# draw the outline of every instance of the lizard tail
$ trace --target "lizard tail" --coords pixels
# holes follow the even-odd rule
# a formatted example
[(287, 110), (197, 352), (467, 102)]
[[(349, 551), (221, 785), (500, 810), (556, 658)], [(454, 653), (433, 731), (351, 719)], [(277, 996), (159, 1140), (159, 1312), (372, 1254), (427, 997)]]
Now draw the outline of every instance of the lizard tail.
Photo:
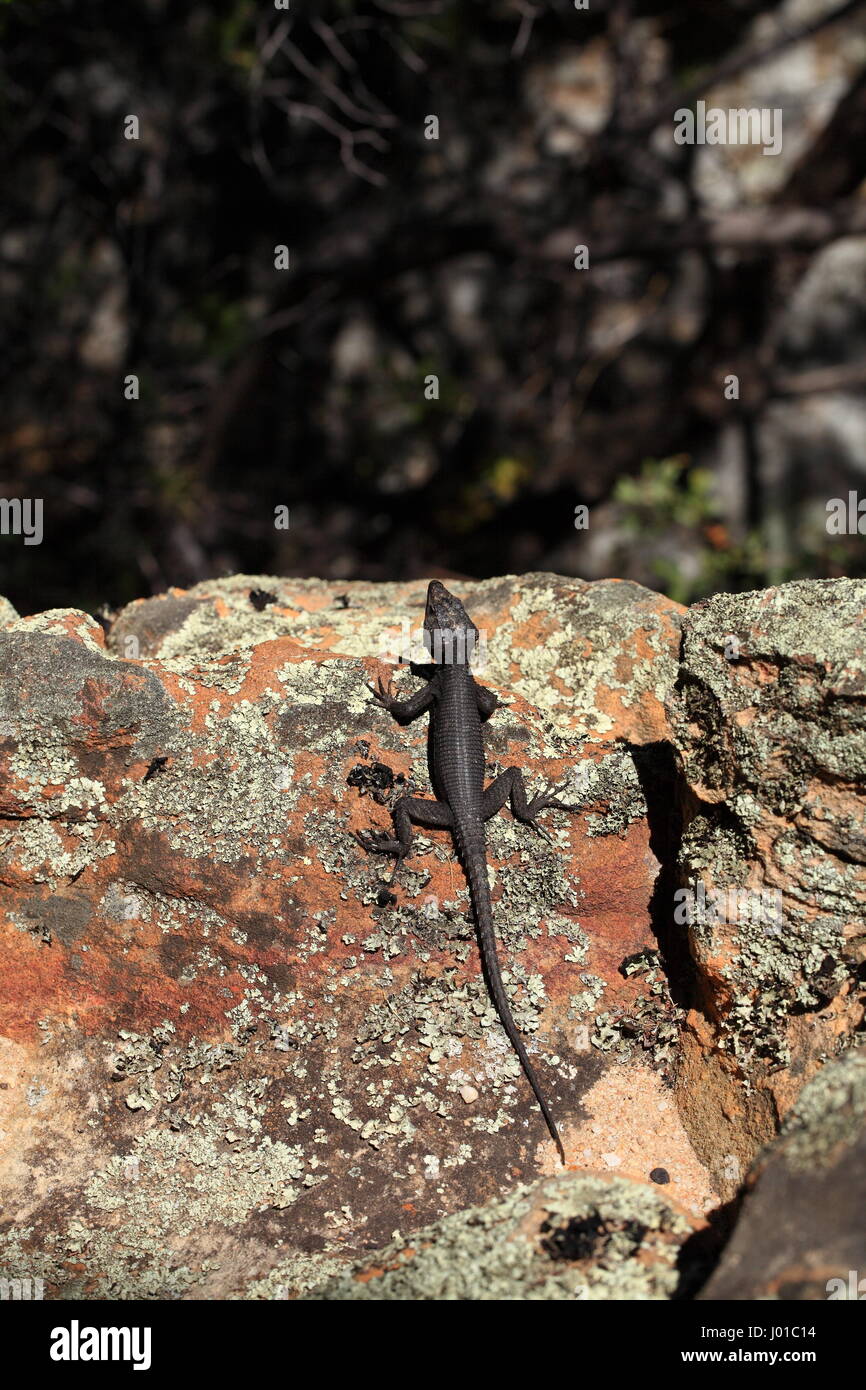
[(475, 833), (455, 835), (470, 888), (478, 931), (482, 964), (490, 993), (505, 1031), (520, 1061), (559, 1153), (564, 1167), (566, 1162), (563, 1145), (555, 1122), (546, 1102), (522, 1039), (513, 1020), (502, 980), (494, 932), (492, 908), (486, 869), (486, 853), (483, 828), (480, 824)]

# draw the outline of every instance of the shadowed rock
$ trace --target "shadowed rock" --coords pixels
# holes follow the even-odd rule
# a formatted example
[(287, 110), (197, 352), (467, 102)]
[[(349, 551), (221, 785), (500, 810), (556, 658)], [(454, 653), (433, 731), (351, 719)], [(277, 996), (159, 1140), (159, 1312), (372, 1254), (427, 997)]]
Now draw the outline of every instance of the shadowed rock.
[(779, 1139), (762, 1153), (748, 1177), (746, 1195), (739, 1221), (718, 1268), (699, 1297), (707, 1299), (862, 1300), (866, 1295), (866, 1232), (863, 1219), (866, 1208), (866, 1049), (857, 1049), (840, 1061), (826, 1066), (805, 1089), (785, 1121)]

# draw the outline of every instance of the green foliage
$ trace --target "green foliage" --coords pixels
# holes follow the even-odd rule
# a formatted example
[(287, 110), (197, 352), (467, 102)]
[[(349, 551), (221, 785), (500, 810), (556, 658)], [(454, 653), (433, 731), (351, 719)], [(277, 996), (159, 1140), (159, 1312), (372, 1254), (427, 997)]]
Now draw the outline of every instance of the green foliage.
[(532, 466), (528, 461), (509, 455), (501, 455), (487, 462), (476, 475), (466, 481), (460, 489), (460, 504), (453, 518), (452, 524), (456, 533), (469, 536), (476, 529), (495, 520), (502, 509), (514, 502), (532, 474)]
[(614, 499), (625, 507), (625, 524), (638, 535), (649, 527), (652, 531), (666, 530), (673, 524), (694, 528), (717, 519), (712, 499), (712, 476), (706, 469), (689, 469), (687, 455), (678, 455), (667, 459), (645, 461), (638, 479), (628, 476), (618, 479), (613, 492)]
[[(767, 583), (768, 564), (763, 541), (758, 532), (751, 532), (739, 543), (730, 538), (713, 495), (712, 474), (706, 469), (690, 468), (688, 455), (678, 455), (666, 459), (645, 461), (639, 476), (619, 478), (613, 490), (613, 499), (621, 505), (624, 525), (637, 538), (647, 541), (665, 542), (674, 555), (654, 554), (651, 565), (665, 594), (685, 605), (718, 591), (760, 587)], [(698, 563), (693, 573), (686, 575), (675, 556), (680, 531), (680, 548), (698, 552)]]
[[(621, 520), (626, 529), (651, 556), (650, 565), (661, 590), (676, 601), (687, 605), (717, 592), (733, 592), (781, 584), (793, 579), (860, 573), (863, 561), (857, 553), (856, 538), (830, 538), (819, 524), (810, 532), (800, 530), (790, 538), (786, 560), (771, 559), (763, 532), (752, 529), (741, 539), (732, 538), (712, 489), (712, 474), (702, 468), (690, 468), (687, 454), (664, 459), (645, 461), (638, 476), (618, 479), (611, 494), (621, 510)], [(678, 555), (689, 555), (688, 574)], [(768, 517), (772, 514), (769, 501), (764, 502)]]
[(224, 365), (234, 359), (248, 339), (248, 325), (245, 307), (241, 302), (228, 300), (216, 292), (207, 292), (198, 299), (193, 308), (192, 317), (204, 336), (204, 344), (209, 355)]
[(532, 472), (531, 465), (524, 460), (511, 456), (502, 456), (495, 459), (484, 471), (484, 480), (488, 489), (499, 502), (509, 503), (515, 499), (523, 486), (529, 479)]
[(252, 42), (254, 34), (253, 19), (257, 11), (257, 7), (252, 0), (238, 0), (227, 15), (213, 20), (215, 45), (219, 58), (239, 66), (248, 68), (253, 66), (256, 58), (255, 48)]

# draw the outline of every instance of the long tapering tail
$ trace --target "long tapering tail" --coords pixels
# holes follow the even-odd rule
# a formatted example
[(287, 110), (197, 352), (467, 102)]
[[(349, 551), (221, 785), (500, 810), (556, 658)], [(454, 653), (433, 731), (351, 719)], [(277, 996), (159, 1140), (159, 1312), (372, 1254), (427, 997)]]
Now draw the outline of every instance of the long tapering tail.
[(477, 926), (482, 964), (490, 994), (507, 1035), (520, 1061), (543, 1115), (550, 1133), (556, 1144), (564, 1167), (566, 1163), (564, 1148), (554, 1120), (542, 1092), (522, 1039), (513, 1020), (502, 980), (494, 932), (492, 907), (487, 876), (487, 859), (483, 824), (479, 821), (476, 826), (458, 827), (455, 832), (455, 841), (468, 880)]

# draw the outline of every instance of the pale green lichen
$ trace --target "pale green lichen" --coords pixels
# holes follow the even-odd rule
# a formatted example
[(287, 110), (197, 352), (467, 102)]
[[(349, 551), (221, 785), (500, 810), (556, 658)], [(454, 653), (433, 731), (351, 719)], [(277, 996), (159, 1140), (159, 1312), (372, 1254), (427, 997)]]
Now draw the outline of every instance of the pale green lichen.
[(863, 1139), (866, 1110), (866, 1049), (857, 1048), (840, 1060), (824, 1067), (806, 1086), (782, 1125), (779, 1146), (787, 1164), (796, 1170), (813, 1172), (844, 1159), (844, 1154)]
[[(600, 714), (594, 694), (602, 687), (616, 694), (626, 708), (635, 704), (645, 690), (662, 703), (676, 675), (676, 630), (679, 622), (676, 609), (671, 605), (662, 619), (658, 597), (636, 584), (599, 581), (590, 585), (545, 574), (531, 574), (514, 581), (523, 594), (512, 607), (510, 627), (515, 630), (541, 613), (549, 615), (551, 631), (547, 640), (528, 653), (520, 645), (509, 653), (523, 675), (511, 688), (555, 719), (567, 702), (570, 724), (575, 713), (574, 704), (563, 699), (559, 682), (572, 692), (588, 692), (588, 708), (576, 727), (604, 732), (614, 727), (612, 718)], [(497, 632), (497, 642), (508, 642), (508, 630)], [(649, 652), (638, 654), (636, 636)], [(560, 632), (567, 635), (567, 641), (554, 641)]]
[[(838, 993), (858, 988), (846, 947), (852, 924), (862, 918), (863, 870), (851, 861), (866, 857), (856, 788), (866, 775), (866, 716), (863, 709), (865, 581), (799, 581), (760, 593), (715, 596), (690, 610), (685, 621), (681, 678), (668, 707), (688, 778), (705, 804), (693, 806), (680, 851), (681, 882), (701, 879), (716, 889), (750, 885), (778, 890), (784, 901), (783, 921), (767, 924), (744, 916), (720, 925), (699, 912), (689, 927), (697, 959), (715, 956), (729, 959), (721, 973), (727, 987), (721, 1025), (722, 1045), (737, 1058), (747, 1084), (759, 1073), (790, 1062), (789, 1024), (793, 1013), (820, 1012)], [(850, 784), (847, 798), (837, 793)]]
[(0, 626), (5, 626), (15, 622), (19, 616), (17, 611), (8, 599), (4, 596), (0, 594)]
[(578, 977), (583, 985), (584, 989), (569, 996), (567, 1017), (570, 1019), (579, 1018), (589, 1013), (593, 1013), (607, 986), (603, 979), (585, 971), (579, 973)]
[(675, 1293), (680, 1279), (676, 1264), (680, 1246), (692, 1228), (651, 1190), (623, 1179), (570, 1176), (546, 1182), (541, 1188), (521, 1187), (505, 1198), (445, 1218), (405, 1238), (400, 1237), (347, 1272), (304, 1295), (307, 1300), (338, 1301), (354, 1300), (443, 1301), (666, 1299)]
[(339, 1273), (346, 1266), (346, 1256), (338, 1254), (293, 1252), (282, 1259), (266, 1277), (250, 1280), (242, 1294), (228, 1295), (231, 1299), (275, 1300), (292, 1299)]
[(667, 978), (662, 971), (658, 952), (647, 949), (623, 964), (624, 974), (641, 976), (644, 991), (628, 1007), (620, 1006), (596, 1016), (590, 1039), (592, 1046), (603, 1052), (614, 1052), (626, 1057), (648, 1053), (654, 1065), (664, 1073), (674, 1060), (685, 1013), (672, 999)]
[(587, 833), (591, 836), (622, 835), (633, 822), (644, 819), (647, 814), (647, 805), (633, 758), (626, 750), (618, 750), (601, 759), (598, 763), (588, 765), (588, 773), (581, 788), (578, 804), (583, 808), (602, 802), (608, 808), (602, 813), (591, 813), (587, 819)]
[(34, 882), (47, 884), (54, 892), (64, 883), (76, 877), (96, 859), (109, 857), (117, 851), (116, 841), (104, 834), (104, 827), (87, 821), (63, 825), (68, 838), (64, 839), (54, 822), (44, 819), (31, 818), (23, 821), (0, 826), (0, 858), (14, 858), (21, 868), (29, 872)]
[(102, 641), (102, 627), (93, 617), (81, 610), (70, 608), (59, 608), (44, 611), (38, 614), (12, 621), (6, 631), (29, 634), (40, 633), (66, 638), (70, 637), (69, 626), (69, 618), (73, 620), (75, 639), (88, 649), (104, 658), (108, 656)]

